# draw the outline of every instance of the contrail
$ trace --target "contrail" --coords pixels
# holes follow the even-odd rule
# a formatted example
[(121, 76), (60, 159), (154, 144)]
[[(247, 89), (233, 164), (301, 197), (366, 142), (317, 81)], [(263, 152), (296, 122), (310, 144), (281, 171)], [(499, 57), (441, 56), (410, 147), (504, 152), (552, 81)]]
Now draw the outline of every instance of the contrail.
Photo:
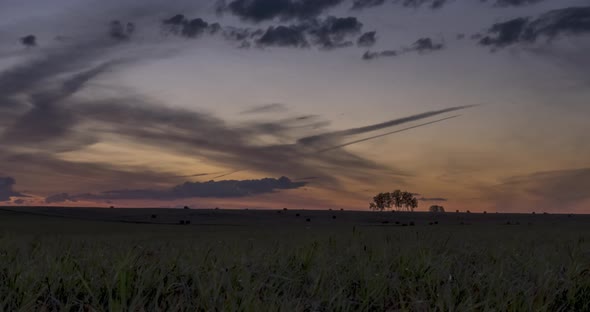
[(431, 111), (396, 119), (372, 125), (338, 131), (311, 136), (299, 139), (297, 143), (308, 144), (327, 138), (333, 138), (339, 136), (346, 136), (360, 134), (367, 132), (370, 132), (403, 124), (431, 117), (445, 113), (474, 107), (479, 105), (468, 105), (464, 106), (458, 106), (435, 111)]
[(211, 179), (216, 179), (227, 176), (232, 175), (239, 172), (247, 170), (245, 169), (239, 169), (241, 170), (237, 170), (227, 173), (217, 176), (216, 176)]
[[(460, 117), (462, 115), (456, 115), (444, 118), (421, 124), (389, 132), (378, 135), (349, 142), (319, 150), (304, 154), (302, 155), (309, 155), (320, 154), (329, 151), (342, 148), (348, 146), (359, 143), (375, 139), (386, 136), (395, 134), (417, 128), (433, 124)], [(240, 169), (234, 171), (223, 174), (212, 178), (212, 179), (216, 179), (235, 174), (239, 172), (245, 171), (248, 169)]]
[(436, 123), (440, 122), (459, 117), (460, 115), (453, 116), (417, 125), (410, 127), (404, 128), (399, 130), (393, 131), (378, 135), (353, 141), (338, 145), (323, 149), (314, 152), (313, 154), (318, 154), (323, 153), (328, 151), (345, 147), (351, 145), (367, 141), (386, 136), (402, 132), (416, 128)]

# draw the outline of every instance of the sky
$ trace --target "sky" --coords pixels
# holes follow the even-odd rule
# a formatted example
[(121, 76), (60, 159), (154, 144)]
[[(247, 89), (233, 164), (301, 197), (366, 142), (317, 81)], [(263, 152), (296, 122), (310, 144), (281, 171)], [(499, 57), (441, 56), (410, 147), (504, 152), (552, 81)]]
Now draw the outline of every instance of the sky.
[(437, 203), (449, 210), (590, 213), (590, 102), (590, 1), (583, 0), (271, 0), (179, 1), (5, 0), (0, 2), (0, 205), (233, 208), (366, 209), (374, 194), (401, 188), (419, 195), (419, 211)]

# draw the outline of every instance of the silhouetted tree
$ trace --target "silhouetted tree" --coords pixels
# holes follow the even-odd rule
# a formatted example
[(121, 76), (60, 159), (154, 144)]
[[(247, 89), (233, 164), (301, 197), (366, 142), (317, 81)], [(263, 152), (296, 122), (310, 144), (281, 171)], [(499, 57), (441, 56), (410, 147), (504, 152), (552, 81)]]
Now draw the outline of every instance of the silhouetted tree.
[(368, 206), (372, 210), (384, 211), (383, 210), (391, 208), (392, 202), (391, 194), (389, 193), (380, 193), (373, 197), (373, 202)]
[(391, 198), (393, 205), (396, 209), (396, 210), (400, 210), (404, 204), (404, 197), (403, 192), (399, 190), (394, 190), (396, 191), (391, 192)]
[(437, 205), (433, 205), (429, 208), (429, 212), (434, 213), (444, 213), (445, 211), (444, 207), (442, 206)]
[(396, 190), (389, 193), (380, 193), (373, 197), (373, 202), (369, 204), (369, 208), (372, 210), (382, 211), (386, 209), (391, 209), (393, 206), (397, 210), (404, 208), (408, 211), (414, 211), (414, 209), (418, 207), (418, 201), (412, 193), (404, 191)]
[(418, 201), (416, 197), (411, 193), (407, 192), (402, 192), (402, 203), (404, 207), (405, 207), (407, 211), (411, 211), (413, 212), (418, 206)]

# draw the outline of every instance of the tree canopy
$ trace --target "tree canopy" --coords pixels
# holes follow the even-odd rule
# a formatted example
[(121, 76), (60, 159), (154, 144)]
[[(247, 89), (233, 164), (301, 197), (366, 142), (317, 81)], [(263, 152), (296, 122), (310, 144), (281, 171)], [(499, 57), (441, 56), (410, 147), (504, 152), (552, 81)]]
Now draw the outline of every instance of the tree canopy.
[(410, 192), (398, 190), (391, 192), (379, 193), (373, 197), (373, 201), (369, 205), (370, 210), (382, 211), (387, 210), (394, 209), (398, 211), (405, 209), (405, 211), (414, 211), (414, 209), (418, 207), (418, 201), (414, 194)]

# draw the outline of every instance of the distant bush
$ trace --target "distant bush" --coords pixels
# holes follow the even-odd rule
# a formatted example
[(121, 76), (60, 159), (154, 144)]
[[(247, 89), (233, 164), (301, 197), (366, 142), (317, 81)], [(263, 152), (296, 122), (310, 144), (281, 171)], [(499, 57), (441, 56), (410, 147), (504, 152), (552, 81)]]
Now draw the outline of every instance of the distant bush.
[(187, 206), (184, 206), (184, 209), (191, 209)]
[(153, 214), (151, 216), (152, 219), (156, 219), (157, 217), (157, 215)]
[(429, 212), (434, 213), (444, 213), (445, 211), (444, 207), (439, 205), (433, 205), (429, 207)]
[(311, 218), (306, 218), (306, 222), (311, 222)]

